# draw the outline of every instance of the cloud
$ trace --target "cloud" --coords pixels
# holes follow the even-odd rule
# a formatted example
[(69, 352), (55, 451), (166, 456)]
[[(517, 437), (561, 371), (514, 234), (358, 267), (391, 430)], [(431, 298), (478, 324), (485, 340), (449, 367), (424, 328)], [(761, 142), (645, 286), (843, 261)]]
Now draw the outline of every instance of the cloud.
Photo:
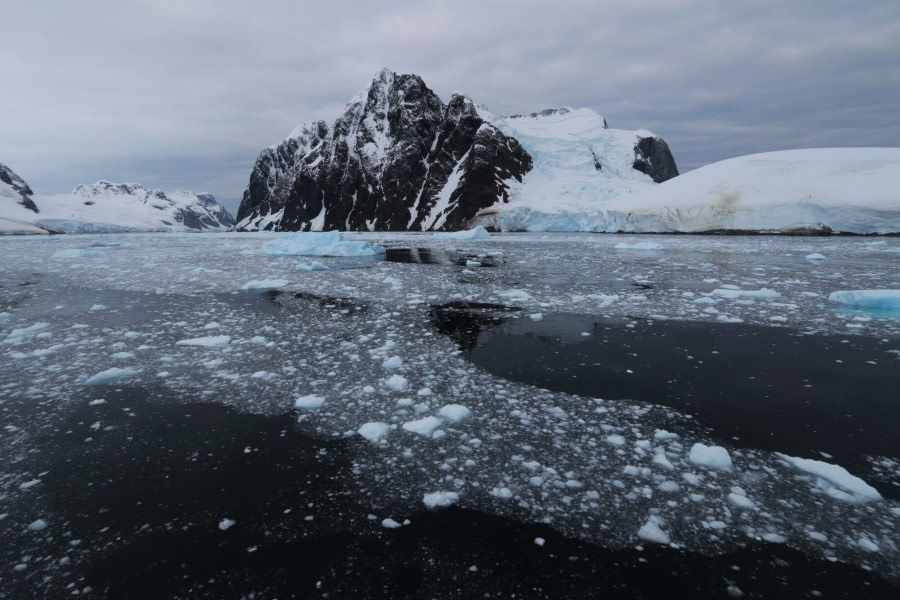
[(336, 118), (349, 98), (383, 66), (418, 74), (445, 99), (458, 89), (501, 113), (525, 112), (558, 105), (587, 106), (605, 115), (613, 127), (650, 129), (668, 139), (682, 171), (739, 154), (794, 147), (897, 144), (900, 134), (895, 105), (900, 92), (900, 4), (888, 2), (658, 0), (635, 2), (562, 1), (555, 4), (525, 0), (512, 4), (493, 0), (356, 3), (335, 1), (313, 5), (286, 1), (163, 1), (75, 3), (51, 0), (7, 6), (0, 27), (0, 71), (5, 92), (0, 97), (0, 159), (15, 168), (40, 193), (65, 192), (81, 181), (131, 179), (161, 189), (191, 188), (212, 193), (235, 208), (259, 150), (282, 139), (298, 122)]

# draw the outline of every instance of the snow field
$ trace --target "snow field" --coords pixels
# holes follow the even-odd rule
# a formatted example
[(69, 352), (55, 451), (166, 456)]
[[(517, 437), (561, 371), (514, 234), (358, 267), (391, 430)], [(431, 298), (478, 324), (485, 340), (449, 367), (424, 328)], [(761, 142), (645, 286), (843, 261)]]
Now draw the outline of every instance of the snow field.
[[(480, 269), (477, 281), (461, 275), (461, 267), (373, 262), (360, 269), (297, 272), (295, 257), (260, 253), (260, 246), (278, 235), (168, 236), (165, 253), (153, 236), (121, 236), (118, 250), (77, 263), (49, 260), (60, 244), (52, 239), (2, 242), (11, 282), (38, 280), (28, 288), (29, 303), (19, 302), (22, 285), (4, 287), (0, 333), (5, 404), (40, 404), (43, 417), (2, 435), (19, 441), (53, 426), (87, 380), (109, 368), (112, 354), (130, 354), (128, 385), (159, 385), (174, 397), (220, 402), (247, 412), (280, 416), (295, 407), (301, 430), (351, 441), (354, 483), (375, 507), (391, 507), (392, 520), (430, 506), (427, 497), (514, 518), (549, 524), (561, 532), (620, 549), (643, 543), (673, 544), (696, 552), (723, 553), (757, 540), (788, 544), (812, 555), (863, 565), (898, 578), (897, 503), (871, 494), (866, 480), (835, 465), (718, 444), (687, 417), (665, 407), (555, 393), (501, 380), (469, 364), (455, 345), (428, 325), (430, 306), (455, 301), (498, 303), (524, 310), (509, 317), (565, 312), (716, 321), (723, 316), (773, 326), (883, 337), (897, 334), (896, 320), (862, 310), (847, 315), (834, 310), (828, 295), (842, 289), (884, 289), (899, 275), (889, 253), (854, 240), (666, 239), (661, 253), (616, 253), (619, 238), (515, 236), (458, 242), (475, 253), (502, 249), (507, 260), (503, 268)], [(12, 462), (0, 493), (15, 497), (40, 491), (36, 473), (17, 473)], [(239, 288), (261, 277), (291, 277), (293, 292), (267, 296)], [(813, 249), (833, 258), (825, 266), (804, 259)], [(419, 236), (398, 236), (409, 244), (428, 244)], [(51, 515), (34, 514), (21, 527), (40, 517), (53, 528)], [(866, 261), (870, 268), (855, 268), (852, 261)], [(89, 310), (101, 302), (108, 310)]]

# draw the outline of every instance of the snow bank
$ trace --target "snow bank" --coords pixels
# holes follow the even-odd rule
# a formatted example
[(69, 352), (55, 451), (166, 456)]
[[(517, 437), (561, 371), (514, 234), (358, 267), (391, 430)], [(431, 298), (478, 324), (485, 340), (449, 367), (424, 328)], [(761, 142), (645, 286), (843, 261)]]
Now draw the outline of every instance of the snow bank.
[(384, 254), (385, 250), (382, 246), (374, 243), (350, 240), (338, 231), (329, 232), (308, 232), (284, 234), (273, 240), (264, 243), (261, 250), (262, 254), (276, 256), (286, 255), (291, 256), (344, 257), (369, 257)]
[(869, 290), (839, 291), (831, 293), (828, 298), (830, 302), (857, 307), (869, 309), (884, 310), (900, 310), (900, 290), (888, 289), (883, 289), (879, 290)]

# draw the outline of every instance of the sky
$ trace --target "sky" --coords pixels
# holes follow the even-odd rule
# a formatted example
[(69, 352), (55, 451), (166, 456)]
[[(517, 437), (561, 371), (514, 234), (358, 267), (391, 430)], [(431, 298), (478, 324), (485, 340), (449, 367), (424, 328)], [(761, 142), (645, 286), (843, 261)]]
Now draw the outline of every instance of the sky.
[(900, 2), (893, 0), (701, 0), (565, 1), (426, 0), (365, 2), (281, 0), (36, 0), (5, 5), (0, 23), (0, 161), (15, 170), (40, 195), (70, 192), (77, 184), (97, 181), (136, 182), (166, 191), (182, 189), (211, 193), (235, 214), (259, 150), (282, 140), (301, 122), (337, 118), (348, 101), (385, 65), (400, 73), (416, 73), (445, 101), (458, 90), (500, 114), (524, 113), (557, 106), (588, 107), (605, 116), (611, 128), (649, 130), (666, 139), (682, 172), (734, 156), (781, 149), (846, 146), (900, 146)]

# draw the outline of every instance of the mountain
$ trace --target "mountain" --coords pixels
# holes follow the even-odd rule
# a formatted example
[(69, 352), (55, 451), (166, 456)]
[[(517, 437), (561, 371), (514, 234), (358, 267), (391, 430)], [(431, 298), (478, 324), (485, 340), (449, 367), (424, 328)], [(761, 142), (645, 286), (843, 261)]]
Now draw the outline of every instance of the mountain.
[(900, 233), (900, 148), (824, 148), (769, 152), (733, 158), (702, 167), (642, 193), (620, 198), (608, 206), (606, 212), (595, 214), (591, 231), (728, 232), (820, 233), (839, 232), (865, 234)]
[[(223, 231), (235, 225), (234, 218), (209, 194), (196, 194), (186, 191), (178, 191), (168, 195), (159, 190), (150, 190), (139, 184), (131, 183), (120, 184), (103, 181), (92, 184), (78, 184), (71, 194), (32, 196), (30, 188), (17, 176), (17, 188), (12, 188), (12, 184), (6, 184), (7, 188), (28, 191), (28, 198), (33, 210), (26, 213), (21, 210), (13, 214), (13, 207), (3, 207), (0, 216), (26, 224), (28, 232), (93, 233), (161, 231)], [(0, 184), (0, 196), (12, 194), (7, 191)], [(7, 178), (13, 180), (14, 173)]]
[(8, 234), (45, 233), (47, 232), (33, 225), (38, 209), (33, 200), (33, 192), (26, 182), (6, 165), (0, 163), (0, 234)]
[[(333, 125), (320, 120), (298, 127), (282, 143), (263, 150), (255, 164), (238, 213), (237, 230), (454, 230), (469, 226), (479, 215), (492, 214), (518, 205), (526, 189), (548, 189), (547, 179), (560, 169), (608, 194), (668, 179), (678, 173), (665, 141), (649, 133), (608, 130), (604, 119), (589, 110), (558, 109), (504, 119), (460, 94), (454, 94), (446, 105), (419, 77), (383, 69), (366, 88), (356, 94)], [(588, 136), (579, 128), (588, 125)], [(544, 203), (557, 201), (551, 196)]]

